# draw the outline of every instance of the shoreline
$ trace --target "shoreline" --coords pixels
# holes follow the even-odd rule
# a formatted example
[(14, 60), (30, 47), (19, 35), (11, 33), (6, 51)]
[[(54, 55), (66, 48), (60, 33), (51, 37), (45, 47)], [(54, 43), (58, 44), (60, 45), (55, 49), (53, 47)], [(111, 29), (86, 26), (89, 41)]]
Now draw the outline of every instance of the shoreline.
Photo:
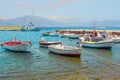
[(20, 31), (22, 27), (20, 26), (0, 26), (0, 31)]

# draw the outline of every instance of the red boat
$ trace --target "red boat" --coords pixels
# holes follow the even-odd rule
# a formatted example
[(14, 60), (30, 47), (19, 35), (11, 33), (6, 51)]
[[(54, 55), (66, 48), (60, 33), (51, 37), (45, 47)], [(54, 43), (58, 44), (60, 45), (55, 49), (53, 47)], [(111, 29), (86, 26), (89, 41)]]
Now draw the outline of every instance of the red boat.
[(30, 52), (30, 47), (31, 49), (32, 42), (28, 41), (15, 41), (17, 40), (13, 41), (3, 42), (2, 45), (5, 49), (12, 51), (16, 51), (25, 52)]

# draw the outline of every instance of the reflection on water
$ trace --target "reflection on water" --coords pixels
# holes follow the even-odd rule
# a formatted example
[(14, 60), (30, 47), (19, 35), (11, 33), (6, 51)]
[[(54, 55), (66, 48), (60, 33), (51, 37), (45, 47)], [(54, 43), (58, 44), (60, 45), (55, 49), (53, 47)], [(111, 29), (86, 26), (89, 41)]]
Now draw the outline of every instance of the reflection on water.
[[(48, 49), (46, 48), (39, 47), (39, 39), (44, 36), (41, 35), (42, 31), (40, 32), (21, 32), (17, 31), (19, 32), (8, 32), (0, 32), (0, 34), (3, 34), (6, 36), (10, 36), (8, 38), (6, 37), (2, 40), (0, 40), (0, 42), (1, 42), (11, 39), (15, 33), (17, 35), (15, 36), (20, 35), (16, 38), (26, 40), (30, 40), (34, 43), (30, 53), (26, 53), (12, 52), (7, 51), (1, 48), (0, 49), (0, 80), (18, 80), (32, 80), (30, 79), (37, 80), (63, 80), (73, 80), (77, 79), (80, 80), (86, 79), (91, 80), (115, 80), (120, 79), (119, 75), (120, 73), (120, 65), (119, 67), (120, 61), (120, 57), (119, 59), (120, 53), (119, 55), (120, 49), (120, 45), (118, 44), (115, 45), (112, 49), (113, 50), (92, 49), (90, 48), (83, 48), (83, 52), (81, 58), (77, 58), (67, 57), (55, 54), (50, 53)], [(56, 40), (57, 41), (62, 41), (64, 45), (65, 44), (68, 45), (77, 46), (76, 44), (77, 40), (69, 40), (68, 38), (50, 37), (46, 37), (44, 38), (48, 41)], [(34, 35), (38, 36), (39, 37), (34, 37)], [(4, 37), (1, 35), (0, 35), (0, 37)]]

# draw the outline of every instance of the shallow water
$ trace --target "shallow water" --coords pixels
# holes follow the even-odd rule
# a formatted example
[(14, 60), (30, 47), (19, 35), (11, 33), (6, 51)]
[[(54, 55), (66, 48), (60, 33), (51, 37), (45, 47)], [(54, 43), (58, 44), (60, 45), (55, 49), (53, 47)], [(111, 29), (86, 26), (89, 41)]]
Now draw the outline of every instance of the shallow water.
[[(13, 40), (14, 36), (16, 36), (18, 40), (29, 40), (33, 42), (33, 47), (32, 45), (31, 53), (27, 53), (11, 52), (7, 51), (0, 47), (0, 80), (76, 80), (86, 80), (84, 79), (93, 80), (119, 80), (120, 78), (120, 54), (120, 45), (119, 43), (113, 46), (114, 47), (110, 50), (96, 49), (87, 48), (83, 48), (83, 52), (81, 58), (75, 58), (62, 56), (50, 53), (48, 49), (39, 47), (39, 41), (42, 36), (43, 38), (42, 33), (49, 30), (42, 30), (39, 32), (32, 32), (12, 31), (0, 31), (0, 42), (8, 41), (9, 40)], [(77, 46), (76, 42), (78, 41), (76, 40), (69, 40), (68, 38), (50, 37), (46, 37), (48, 36), (44, 37), (47, 41), (51, 41), (53, 40), (57, 41), (61, 41), (64, 43), (62, 44)], [(49, 31), (53, 31), (55, 30), (51, 30)]]

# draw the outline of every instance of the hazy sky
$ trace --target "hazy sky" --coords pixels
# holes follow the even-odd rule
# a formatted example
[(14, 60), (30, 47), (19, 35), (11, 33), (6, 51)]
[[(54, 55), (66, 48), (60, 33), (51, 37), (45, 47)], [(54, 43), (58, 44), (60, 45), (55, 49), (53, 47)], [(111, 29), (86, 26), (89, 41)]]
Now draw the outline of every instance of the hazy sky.
[(120, 0), (0, 0), (0, 10), (1, 10), (0, 14), (0, 18), (4, 19), (9, 18), (14, 18), (32, 14), (32, 10), (35, 16), (39, 16), (45, 18), (56, 20), (71, 21), (85, 21), (102, 20), (120, 20)]

